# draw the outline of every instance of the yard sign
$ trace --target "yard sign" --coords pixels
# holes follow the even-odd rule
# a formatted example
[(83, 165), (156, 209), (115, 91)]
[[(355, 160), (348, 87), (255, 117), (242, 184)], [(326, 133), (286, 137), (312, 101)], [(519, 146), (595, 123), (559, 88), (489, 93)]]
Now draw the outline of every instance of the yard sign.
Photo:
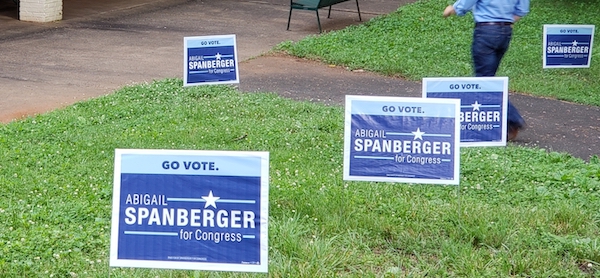
[(543, 34), (543, 68), (589, 68), (591, 62), (595, 25), (544, 25)]
[(217, 36), (184, 37), (184, 86), (201, 85), (239, 83), (238, 64), (236, 44), (236, 35), (219, 35)]
[(461, 147), (502, 146), (506, 145), (508, 95), (508, 77), (466, 77), (462, 78), (423, 78), (423, 97), (432, 98), (447, 98), (460, 99), (461, 103), (460, 116), (459, 114)]
[(115, 153), (115, 164), (110, 259), (110, 266), (225, 271), (268, 272), (268, 234), (267, 230), (268, 212), (268, 152), (245, 152), (117, 149)]
[(460, 159), (459, 136), (459, 99), (437, 99), (363, 96), (346, 96), (344, 151), (344, 180), (445, 184), (459, 184), (459, 163)]

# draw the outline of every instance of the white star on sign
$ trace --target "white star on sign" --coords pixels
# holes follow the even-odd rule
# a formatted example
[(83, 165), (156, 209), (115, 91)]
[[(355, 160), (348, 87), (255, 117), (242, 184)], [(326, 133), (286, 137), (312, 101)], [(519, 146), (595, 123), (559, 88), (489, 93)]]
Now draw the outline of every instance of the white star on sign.
[(222, 55), (219, 53), (218, 52), (215, 56), (216, 60), (220, 60)]
[(480, 106), (482, 105), (477, 102), (479, 101), (474, 101), (476, 102), (470, 105), (473, 107), (473, 111), (480, 111)]
[(209, 206), (213, 206), (216, 210), (216, 201), (221, 198), (219, 197), (214, 197), (212, 191), (211, 189), (208, 196), (202, 196), (202, 200), (203, 198), (206, 202), (205, 207), (203, 208), (207, 208)]
[(572, 43), (573, 46), (577, 46), (578, 44), (578, 43), (575, 39)]
[(413, 132), (410, 132), (415, 135), (413, 140), (419, 139), (423, 140), (422, 135), (426, 133), (425, 132), (421, 132), (419, 127), (418, 129), (417, 127), (417, 130)]

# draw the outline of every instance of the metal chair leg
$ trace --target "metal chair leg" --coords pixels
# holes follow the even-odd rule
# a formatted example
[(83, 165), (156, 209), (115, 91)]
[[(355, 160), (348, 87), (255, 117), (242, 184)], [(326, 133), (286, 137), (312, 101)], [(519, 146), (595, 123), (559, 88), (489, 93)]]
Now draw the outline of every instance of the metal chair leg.
[(358, 0), (356, 0), (356, 3), (359, 17), (359, 21), (362, 21), (360, 10), (358, 2)]
[(315, 9), (316, 13), (318, 22), (319, 32), (320, 33), (322, 32), (320, 20), (318, 12), (318, 8), (316, 11)]
[(285, 30), (289, 30), (291, 18), (292, 12), (292, 8), (290, 8), (290, 10), (288, 20), (287, 29)]

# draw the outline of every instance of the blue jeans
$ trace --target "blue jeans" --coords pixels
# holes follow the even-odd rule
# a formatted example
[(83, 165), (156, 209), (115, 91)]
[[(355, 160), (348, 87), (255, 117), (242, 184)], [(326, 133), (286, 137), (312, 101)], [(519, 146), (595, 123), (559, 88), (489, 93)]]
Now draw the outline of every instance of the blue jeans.
[[(498, 68), (504, 55), (508, 49), (512, 36), (512, 27), (508, 25), (487, 25), (483, 26), (476, 26), (474, 30), (472, 48), (472, 56), (475, 72), (475, 76), (480, 77), (491, 76), (495, 76)], [(513, 128), (520, 129), (525, 127), (525, 122), (517, 109), (509, 100), (507, 116), (508, 120), (508, 128)]]

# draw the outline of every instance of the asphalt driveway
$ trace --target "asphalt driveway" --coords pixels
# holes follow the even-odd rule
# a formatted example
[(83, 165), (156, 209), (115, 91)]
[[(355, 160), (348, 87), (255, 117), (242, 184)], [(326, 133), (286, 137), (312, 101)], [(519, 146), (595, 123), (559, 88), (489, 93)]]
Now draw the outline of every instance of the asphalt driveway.
[[(278, 43), (289, 40), (296, 41), (318, 32), (315, 13), (307, 11), (293, 11), (290, 30), (286, 31), (290, 3), (285, 0), (248, 1), (242, 0), (134, 0), (122, 1), (64, 0), (64, 20), (51, 23), (29, 23), (16, 20), (18, 12), (12, 1), (0, 0), (0, 99), (0, 122), (6, 122), (69, 105), (79, 101), (107, 94), (125, 85), (183, 76), (183, 37), (190, 36), (236, 34), (240, 67), (240, 90), (247, 92), (274, 92), (289, 98), (324, 102), (334, 105), (343, 105), (344, 95), (376, 95), (420, 97), (422, 84), (365, 72), (354, 72), (316, 62), (267, 53)], [(566, 152), (586, 160), (593, 155), (600, 155), (600, 107), (588, 106), (512, 93), (511, 100), (519, 109), (528, 123), (528, 128), (519, 134), (514, 144), (540, 147), (551, 151)], [(322, 11), (321, 24), (325, 31), (341, 29), (353, 24), (359, 24), (355, 1), (335, 5), (330, 20)], [(363, 22), (390, 12), (411, 1), (405, 0), (359, 0)]]

